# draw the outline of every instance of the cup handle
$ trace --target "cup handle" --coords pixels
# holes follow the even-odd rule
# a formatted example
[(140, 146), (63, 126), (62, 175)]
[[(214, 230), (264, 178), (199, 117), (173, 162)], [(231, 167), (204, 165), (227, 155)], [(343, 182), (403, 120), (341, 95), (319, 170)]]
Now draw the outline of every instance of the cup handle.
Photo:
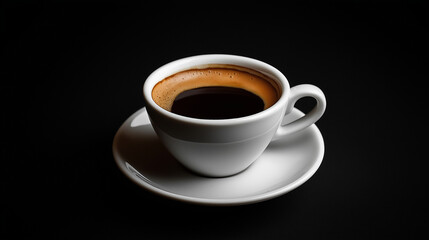
[(299, 131), (304, 129), (308, 127), (317, 121), (323, 114), (326, 108), (326, 100), (325, 96), (321, 90), (317, 87), (313, 85), (307, 84), (304, 84), (295, 86), (290, 89), (290, 94), (288, 104), (285, 113), (285, 115), (289, 114), (292, 110), (296, 102), (301, 98), (306, 97), (310, 97), (315, 98), (317, 102), (315, 107), (308, 113), (304, 116), (290, 123), (283, 125), (281, 125), (275, 134), (273, 140), (279, 139), (285, 136)]

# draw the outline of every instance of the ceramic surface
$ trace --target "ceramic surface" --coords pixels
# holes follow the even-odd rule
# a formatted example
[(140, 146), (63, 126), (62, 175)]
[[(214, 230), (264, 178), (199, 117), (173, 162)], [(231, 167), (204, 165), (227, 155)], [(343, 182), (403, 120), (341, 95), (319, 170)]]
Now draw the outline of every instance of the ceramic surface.
[[(302, 130), (314, 123), (323, 115), (326, 107), (326, 99), (323, 93), (318, 87), (308, 84), (302, 84), (290, 88), (288, 80), (280, 71), (268, 64), (258, 60), (241, 56), (222, 54), (209, 54), (184, 58), (165, 64), (149, 75), (144, 84), (143, 91), (147, 110), (152, 126), (166, 149), (182, 164), (191, 170), (205, 176), (216, 177), (224, 177), (236, 174), (247, 168), (258, 159), (273, 139), (288, 138), (292, 134)], [(238, 118), (226, 119), (199, 119), (179, 115), (166, 110), (156, 104), (152, 96), (153, 87), (165, 78), (183, 70), (206, 67), (221, 64), (231, 66), (235, 66), (241, 69), (250, 69), (266, 76), (277, 86), (281, 94), (275, 104), (268, 108), (257, 113)], [(288, 124), (281, 124), (283, 118), (289, 114), (297, 101), (304, 97), (310, 97), (316, 99), (316, 105), (304, 116)]]
[[(166, 197), (192, 203), (210, 205), (237, 205), (254, 203), (270, 199), (289, 192), (307, 181), (317, 170), (322, 162), (324, 151), (324, 143), (321, 133), (314, 124), (306, 129), (294, 134), (287, 138), (271, 142), (264, 152), (251, 166), (241, 173), (229, 177), (219, 178), (204, 177), (193, 173), (184, 167), (167, 151), (158, 138), (151, 125), (145, 108), (142, 108), (127, 119), (117, 132), (113, 144), (113, 153), (115, 161), (122, 172), (135, 183), (146, 189)], [(283, 119), (283, 125), (304, 116), (299, 110), (294, 109)]]

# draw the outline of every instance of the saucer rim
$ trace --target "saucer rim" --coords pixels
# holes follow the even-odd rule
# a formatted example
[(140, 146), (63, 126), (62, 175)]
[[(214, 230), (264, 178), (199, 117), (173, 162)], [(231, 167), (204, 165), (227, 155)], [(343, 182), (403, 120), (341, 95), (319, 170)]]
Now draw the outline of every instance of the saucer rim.
[[(112, 147), (114, 161), (124, 175), (136, 184), (143, 188), (161, 196), (171, 199), (193, 204), (215, 206), (231, 206), (251, 204), (264, 201), (278, 197), (291, 191), (302, 185), (304, 183), (314, 175), (320, 166), (323, 160), (325, 150), (325, 146), (322, 134), (314, 123), (303, 131), (313, 130), (320, 148), (320, 152), (317, 157), (312, 166), (297, 179), (294, 181), (278, 188), (263, 193), (250, 196), (235, 198), (209, 198), (193, 197), (171, 192), (156, 186), (157, 184), (148, 179), (144, 180), (145, 176), (136, 170), (143, 178), (139, 177), (132, 173), (130, 169), (127, 168), (126, 163), (119, 155), (119, 150), (117, 145), (118, 137), (122, 129), (127, 122), (134, 119), (145, 111), (147, 110), (145, 106), (134, 113), (123, 122), (115, 134)], [(293, 111), (297, 111), (301, 114), (304, 114), (299, 110), (293, 107)]]

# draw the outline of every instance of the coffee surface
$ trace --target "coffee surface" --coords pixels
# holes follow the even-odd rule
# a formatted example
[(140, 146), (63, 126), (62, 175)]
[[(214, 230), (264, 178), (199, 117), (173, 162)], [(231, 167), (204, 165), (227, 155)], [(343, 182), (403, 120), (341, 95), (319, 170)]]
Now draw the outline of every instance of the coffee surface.
[(203, 119), (226, 119), (243, 117), (257, 113), (264, 109), (264, 103), (262, 99), (256, 95), (241, 88), (221, 87), (202, 87), (184, 91), (177, 96), (172, 106), (172, 112), (184, 116)]
[[(164, 79), (155, 85), (152, 91), (152, 98), (156, 104), (168, 111), (172, 111), (173, 103), (180, 94), (193, 89), (212, 87), (222, 87), (240, 89), (250, 94), (254, 95), (261, 100), (263, 106), (260, 111), (268, 108), (274, 104), (279, 98), (280, 94), (279, 88), (273, 80), (259, 73), (244, 68), (231, 65), (222, 65), (222, 67), (211, 67), (203, 69), (192, 69), (179, 72)], [(231, 104), (235, 101), (243, 101), (244, 97), (237, 97), (238, 95), (247, 96), (251, 95), (242, 94), (220, 93), (219, 89), (210, 93), (210, 96), (204, 96), (192, 97), (194, 103), (198, 102), (195, 98), (216, 98), (220, 101), (224, 102), (224, 106)], [(210, 107), (214, 106), (207, 104), (205, 110), (210, 111)], [(231, 99), (225, 101), (221, 98)], [(232, 94), (236, 97), (229, 98)], [(193, 95), (203, 95), (198, 93)], [(236, 100), (240, 98), (243, 100)], [(255, 110), (257, 108), (254, 104)]]

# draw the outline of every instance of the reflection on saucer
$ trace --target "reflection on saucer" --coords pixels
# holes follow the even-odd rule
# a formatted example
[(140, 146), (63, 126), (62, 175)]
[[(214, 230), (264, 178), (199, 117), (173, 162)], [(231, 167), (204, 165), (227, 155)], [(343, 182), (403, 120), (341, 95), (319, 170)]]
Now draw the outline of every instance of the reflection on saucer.
[(130, 125), (132, 127), (136, 127), (150, 124), (149, 115), (148, 117), (147, 111), (143, 111), (135, 117), (132, 121)]

